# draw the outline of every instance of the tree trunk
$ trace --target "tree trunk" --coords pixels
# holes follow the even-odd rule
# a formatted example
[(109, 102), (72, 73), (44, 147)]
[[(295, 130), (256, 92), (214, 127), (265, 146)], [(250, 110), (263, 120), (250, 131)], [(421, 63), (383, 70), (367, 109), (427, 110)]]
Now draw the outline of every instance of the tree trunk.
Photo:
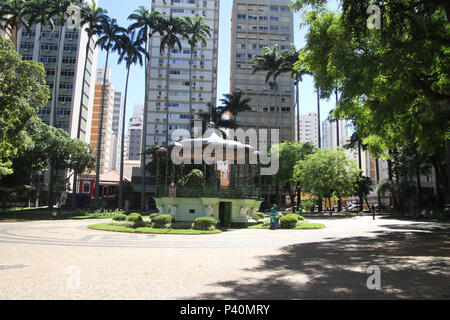
[(129, 77), (131, 65), (127, 65), (127, 72), (125, 89), (124, 106), (122, 122), (121, 142), (120, 161), (120, 173), (119, 196), (119, 200), (118, 205), (119, 209), (123, 209), (123, 188), (124, 182), (123, 184), (124, 176), (124, 141), (125, 137), (126, 115), (127, 99), (128, 91)]
[(321, 119), (320, 112), (320, 90), (321, 89), (317, 88), (317, 104), (318, 122), (318, 147), (319, 149), (322, 148), (321, 137), (321, 128), (320, 117)]
[(189, 106), (189, 132), (192, 137), (193, 132), (192, 134), (192, 72), (193, 56), (195, 47), (192, 44), (191, 49), (191, 51), (189, 67), (189, 93), (190, 97)]
[(299, 96), (299, 81), (297, 78), (296, 83), (296, 94), (297, 112), (297, 119), (296, 123), (297, 129), (297, 141), (300, 142), (300, 113)]
[[(50, 125), (55, 127), (56, 123), (56, 116), (58, 96), (59, 92), (59, 88), (60, 64), (59, 64), (61, 52), (63, 50), (64, 38), (63, 32), (64, 30), (64, 24), (61, 24), (57, 54), (56, 64), (54, 81), (53, 85), (50, 117)], [(49, 178), (50, 176), (49, 185), (49, 208), (53, 208), (54, 202), (53, 196), (54, 188), (54, 182), (53, 177), (55, 172), (54, 164), (49, 160)], [(41, 57), (38, 57), (39, 62)]]
[(101, 151), (102, 141), (104, 113), (104, 109), (106, 89), (106, 80), (108, 63), (109, 55), (109, 49), (107, 52), (104, 72), (103, 83), (102, 94), (101, 111), (99, 125), (97, 151), (96, 174), (95, 197), (95, 207), (98, 208), (100, 207), (100, 171)]
[(166, 140), (165, 145), (168, 146), (169, 142), (169, 80), (170, 62), (171, 52), (171, 48), (169, 48), (167, 63), (166, 74), (166, 95), (167, 93), (166, 100)]
[(416, 167), (415, 169), (416, 173), (417, 193), (417, 207), (420, 208), (422, 207), (422, 197), (421, 178), (420, 161), (419, 156), (417, 150), (415, 150), (415, 157)]
[(447, 197), (446, 201), (449, 201), (450, 203), (450, 140), (447, 140), (446, 143), (447, 162), (447, 191), (446, 193)]
[[(88, 59), (89, 50), (90, 46), (91, 38), (89, 36), (88, 41), (86, 46), (85, 59), (83, 71), (83, 76), (82, 87), (79, 112), (78, 118), (77, 135), (77, 139), (80, 139), (81, 135), (81, 125), (83, 106), (84, 88), (85, 86), (87, 65)], [(77, 207), (76, 203), (77, 187), (77, 174), (75, 173), (73, 177), (73, 188), (72, 207), (75, 208)]]
[[(377, 184), (379, 183), (380, 179), (380, 174), (379, 161), (380, 160), (376, 159), (376, 170)], [(380, 208), (382, 204), (381, 197), (380, 193), (378, 192), (377, 191), (378, 200), (378, 204), (379, 208)]]
[[(146, 177), (146, 155), (145, 153), (146, 149), (147, 129), (148, 107), (148, 81), (150, 64), (147, 57), (145, 57), (145, 87), (144, 100), (145, 98), (144, 104), (143, 125), (141, 141), (141, 195), (140, 204), (141, 210), (145, 209)], [(149, 44), (148, 39), (145, 43), (145, 48), (147, 54), (149, 50)]]
[(436, 190), (436, 192), (435, 206), (440, 208), (443, 204), (443, 200), (441, 186), (441, 175), (439, 174), (440, 168), (439, 170), (439, 165), (438, 161), (436, 157), (433, 157), (432, 160), (433, 166), (435, 169)]
[[(358, 157), (359, 169), (362, 170), (362, 165), (361, 142), (359, 139), (358, 144)], [(359, 208), (360, 212), (363, 212), (363, 194), (360, 186), (359, 197)]]

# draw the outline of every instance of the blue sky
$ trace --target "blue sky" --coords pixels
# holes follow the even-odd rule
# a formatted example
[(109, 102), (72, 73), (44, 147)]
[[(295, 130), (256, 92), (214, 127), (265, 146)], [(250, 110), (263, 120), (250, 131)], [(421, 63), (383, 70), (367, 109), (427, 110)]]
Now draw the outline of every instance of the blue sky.
[[(224, 94), (230, 92), (230, 64), (231, 26), (232, 0), (222, 0), (220, 6), (219, 47), (218, 82), (217, 86), (218, 90), (218, 100)], [(126, 27), (130, 24), (127, 18), (129, 14), (140, 6), (151, 7), (151, 0), (129, 0), (125, 1), (117, 0), (99, 0), (99, 5), (107, 10), (109, 16), (115, 18), (121, 26)], [(127, 107), (127, 124), (132, 112), (133, 106), (144, 104), (144, 69), (138, 66), (133, 66), (131, 71)], [(317, 100), (312, 77), (305, 77), (300, 87), (300, 100), (301, 114), (309, 112), (316, 112), (317, 108)], [(111, 54), (109, 64), (112, 69), (112, 83), (116, 90), (124, 92), (125, 84), (126, 69), (124, 65), (117, 65), (117, 54)], [(304, 47), (306, 30), (300, 28), (300, 14), (296, 13), (295, 18), (294, 35), (296, 48)], [(325, 119), (328, 115), (329, 111), (334, 108), (334, 101), (321, 100), (321, 120)], [(106, 55), (104, 52), (99, 52), (98, 61), (98, 67), (104, 66)]]

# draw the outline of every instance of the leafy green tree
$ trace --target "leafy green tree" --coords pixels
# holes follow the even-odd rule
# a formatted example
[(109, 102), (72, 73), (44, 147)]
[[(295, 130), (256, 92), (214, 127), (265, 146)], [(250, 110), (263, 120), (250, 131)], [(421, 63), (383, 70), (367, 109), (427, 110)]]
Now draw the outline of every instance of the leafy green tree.
[(203, 186), (203, 174), (202, 170), (194, 169), (186, 175), (185, 176), (181, 178), (179, 182), (180, 186), (187, 188), (192, 188), (196, 189), (202, 186)]
[(348, 159), (342, 150), (326, 150), (320, 149), (315, 153), (307, 156), (305, 160), (298, 161), (294, 169), (294, 180), (298, 182), (302, 187), (304, 191), (312, 193), (317, 198), (322, 198), (327, 199), (331, 204), (331, 198), (336, 198), (353, 195), (355, 191), (355, 185), (360, 179), (360, 171), (352, 160)]
[(274, 178), (274, 182), (283, 186), (290, 196), (292, 205), (294, 202), (295, 193), (297, 193), (298, 201), (297, 199), (299, 205), (301, 203), (300, 194), (302, 187), (300, 183), (294, 179), (294, 169), (297, 163), (302, 160), (305, 160), (307, 156), (316, 152), (316, 148), (310, 143), (302, 143), (294, 141), (288, 141), (278, 145), (272, 146), (271, 152), (276, 148), (279, 155), (279, 169)]
[[(346, 0), (341, 3), (339, 13), (326, 11), (324, 0), (296, 0), (293, 5), (294, 9), (304, 11), (304, 23), (308, 26), (307, 45), (302, 51), (300, 61), (313, 73), (324, 97), (329, 97), (338, 82), (341, 93), (340, 104), (335, 111), (335, 116), (355, 119), (360, 129), (359, 135), (374, 155), (386, 157), (387, 152), (415, 143), (418, 155), (428, 157), (435, 169), (438, 188), (436, 204), (442, 204), (443, 196), (441, 186), (445, 186), (446, 171), (444, 153), (446, 143), (450, 136), (450, 94), (450, 59), (448, 53), (448, 39), (450, 35), (448, 27), (449, 7), (446, 1), (420, 1), (414, 0), (366, 1)], [(381, 29), (367, 29), (367, 8), (375, 3), (381, 9), (382, 19)], [(378, 155), (373, 149), (382, 150)]]
[(41, 57), (41, 53), (42, 35), (44, 31), (44, 27), (49, 27), (52, 33), (56, 32), (55, 31), (55, 23), (53, 17), (55, 13), (52, 6), (50, 6), (48, 0), (31, 0), (27, 2), (27, 9), (28, 25), (30, 26), (34, 24), (40, 24), (41, 26), (39, 33), (38, 41), (39, 45), (38, 52), (38, 57)]
[(39, 109), (46, 105), (49, 97), (49, 90), (44, 81), (44, 69), (42, 64), (32, 61), (22, 61), (21, 57), (14, 50), (12, 42), (0, 37), (0, 133), (0, 177), (14, 173), (11, 168), (14, 157), (25, 147), (31, 143), (26, 131), (27, 126), (32, 119), (36, 116)]

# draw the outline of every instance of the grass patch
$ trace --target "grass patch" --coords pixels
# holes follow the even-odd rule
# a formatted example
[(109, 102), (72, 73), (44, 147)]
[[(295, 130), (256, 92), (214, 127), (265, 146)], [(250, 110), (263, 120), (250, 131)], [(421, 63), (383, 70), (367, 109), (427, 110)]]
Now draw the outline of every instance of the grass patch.
[(216, 229), (216, 230), (207, 231), (188, 229), (161, 229), (146, 227), (141, 227), (135, 228), (124, 226), (113, 225), (108, 223), (99, 224), (93, 225), (88, 226), (89, 229), (107, 231), (121, 232), (128, 233), (136, 233), (159, 234), (169, 234), (190, 235), (213, 234), (221, 233), (221, 231)]
[(0, 212), (0, 221), (13, 221), (17, 222), (36, 221), (59, 220), (78, 220), (101, 219), (106, 219), (111, 218), (115, 213), (97, 213), (87, 212), (83, 210), (62, 210), (63, 216), (53, 217), (51, 213), (58, 210), (56, 209), (52, 210), (48, 209), (35, 209), (37, 210), (15, 211), (6, 212), (4, 213)]

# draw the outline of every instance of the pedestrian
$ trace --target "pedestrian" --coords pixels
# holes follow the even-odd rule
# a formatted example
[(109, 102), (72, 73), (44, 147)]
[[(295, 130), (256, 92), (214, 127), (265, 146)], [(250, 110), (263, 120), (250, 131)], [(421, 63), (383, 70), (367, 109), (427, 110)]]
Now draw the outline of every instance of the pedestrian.
[(270, 229), (272, 230), (276, 230), (278, 227), (279, 220), (280, 218), (280, 214), (277, 210), (277, 206), (275, 203), (271, 209), (270, 224)]
[(313, 214), (314, 214), (315, 210), (315, 206), (314, 203), (311, 207), (310, 213)]
[(374, 204), (372, 204), (371, 209), (373, 217), (373, 220), (375, 220), (376, 209)]
[(303, 209), (302, 205), (299, 205), (298, 211), (299, 209), (299, 215), (302, 215), (303, 211)]

